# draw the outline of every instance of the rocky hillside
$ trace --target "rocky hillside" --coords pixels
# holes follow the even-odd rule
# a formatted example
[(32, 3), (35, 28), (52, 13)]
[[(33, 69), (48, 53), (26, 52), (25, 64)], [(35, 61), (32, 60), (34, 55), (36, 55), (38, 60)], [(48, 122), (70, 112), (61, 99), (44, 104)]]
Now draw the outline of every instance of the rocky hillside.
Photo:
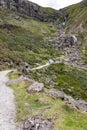
[(12, 9), (10, 10), (15, 10), (20, 13), (22, 14), (26, 14), (25, 15), (33, 17), (38, 19), (42, 21), (46, 21), (44, 22), (49, 21), (54, 21), (58, 19), (59, 16), (60, 18), (60, 14), (59, 11), (55, 10), (51, 8), (44, 8), (34, 3), (27, 0), (0, 0), (0, 5), (5, 8)]
[[(58, 19), (61, 19), (58, 21), (62, 21), (63, 17), (60, 11), (55, 10), (51, 8), (44, 8), (36, 4), (26, 0), (0, 0), (0, 51), (0, 68), (5, 65), (6, 66), (10, 66), (12, 67), (19, 66), (19, 64), (25, 64), (25, 62), (26, 62), (31, 65), (33, 65), (44, 62), (45, 61), (52, 57), (58, 57), (56, 56), (60, 55), (60, 51), (55, 51), (53, 47), (49, 47), (43, 42), (49, 37), (53, 37), (53, 35), (55, 35), (57, 31), (57, 26), (53, 23), (57, 23)], [(53, 51), (55, 52), (53, 55)]]
[[(86, 26), (86, 18), (87, 10), (86, 1), (81, 2), (58, 11), (50, 8), (44, 8), (36, 4), (26, 0), (13, 0), (9, 1), (5, 0), (0, 0), (0, 50), (1, 48), (0, 56), (1, 66), (4, 64), (11, 66), (19, 66), (19, 64), (25, 64), (25, 62), (31, 65), (34, 65), (40, 63), (45, 62), (52, 58), (56, 58), (67, 50), (70, 54), (71, 53), (68, 57), (68, 59), (72, 59), (76, 57), (82, 58), (85, 62), (86, 64), (87, 58), (87, 47), (86, 40), (87, 42), (86, 31), (87, 33)], [(81, 45), (76, 49), (76, 47), (75, 45), (73, 50), (68, 49), (73, 45), (72, 44), (73, 40), (78, 40), (78, 41), (77, 45)], [(77, 56), (72, 54), (73, 52), (74, 54), (77, 49)], [(65, 48), (68, 46), (69, 48)], [(77, 59), (76, 62), (78, 61)]]
[(82, 45), (79, 47), (81, 47), (80, 49), (83, 54), (83, 56), (82, 56), (86, 63), (87, 61), (87, 1), (85, 0), (83, 0), (83, 1), (77, 4), (73, 5), (70, 6), (62, 10), (67, 14), (66, 32), (72, 34), (75, 34), (77, 36)]
[(34, 129), (40, 130), (44, 129), (51, 130), (87, 130), (87, 124), (86, 122), (87, 118), (87, 16), (87, 4), (86, 0), (79, 3), (60, 10), (58, 11), (51, 8), (44, 8), (36, 4), (26, 0), (0, 0), (0, 69), (13, 68), (17, 68), (18, 71), (12, 72), (9, 74), (10, 80), (7, 84), (14, 89), (15, 96), (17, 103), (16, 121), (19, 122), (24, 121), (23, 130)]

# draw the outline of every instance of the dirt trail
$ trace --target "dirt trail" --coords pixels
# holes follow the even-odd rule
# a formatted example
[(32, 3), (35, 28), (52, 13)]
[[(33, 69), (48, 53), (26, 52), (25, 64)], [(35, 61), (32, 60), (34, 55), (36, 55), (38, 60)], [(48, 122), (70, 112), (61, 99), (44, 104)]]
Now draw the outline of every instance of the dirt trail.
[(16, 112), (14, 98), (13, 90), (6, 85), (6, 83), (8, 80), (7, 74), (11, 71), (9, 70), (5, 71), (0, 72), (0, 130), (16, 130), (16, 126), (14, 122), (14, 120)]

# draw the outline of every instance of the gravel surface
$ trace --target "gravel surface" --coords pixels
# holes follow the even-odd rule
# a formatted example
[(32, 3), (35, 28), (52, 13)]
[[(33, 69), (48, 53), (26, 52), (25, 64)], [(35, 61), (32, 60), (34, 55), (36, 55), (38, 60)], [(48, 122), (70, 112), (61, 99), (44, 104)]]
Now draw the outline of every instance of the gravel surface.
[(15, 104), (13, 90), (6, 85), (6, 83), (8, 80), (7, 74), (11, 71), (9, 70), (5, 71), (0, 72), (0, 130), (16, 130), (16, 126), (14, 122), (15, 115), (16, 113), (15, 108)]

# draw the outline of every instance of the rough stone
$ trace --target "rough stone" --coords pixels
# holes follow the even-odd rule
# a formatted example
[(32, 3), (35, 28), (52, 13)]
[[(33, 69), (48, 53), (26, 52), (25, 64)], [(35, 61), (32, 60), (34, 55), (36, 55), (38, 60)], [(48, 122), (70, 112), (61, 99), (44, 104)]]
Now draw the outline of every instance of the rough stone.
[(61, 91), (57, 91), (53, 89), (49, 90), (48, 89), (48, 94), (52, 95), (55, 99), (56, 98), (64, 99), (65, 95), (65, 93)]
[(67, 47), (69, 48), (70, 47), (74, 46), (78, 44), (78, 41), (76, 36), (71, 34), (62, 34), (58, 36), (57, 36), (52, 39), (48, 40), (47, 43), (48, 45), (52, 45), (56, 48), (60, 48), (63, 49)]
[(21, 82), (22, 81), (26, 81), (30, 83), (31, 83), (35, 82), (31, 79), (27, 78), (23, 76), (19, 76), (21, 77), (14, 79), (10, 80), (5, 84), (10, 85)]
[(50, 122), (47, 120), (35, 119), (31, 119), (31, 118), (27, 120), (26, 120), (23, 125), (21, 130), (52, 130), (52, 126), (51, 122)]
[(50, 14), (52, 15), (47, 14), (49, 13), (43, 9), (44, 8), (34, 3), (27, 0), (0, 0), (0, 6), (4, 8), (8, 8), (12, 10), (15, 10), (22, 14), (24, 14), (31, 17), (36, 18), (42, 21), (46, 21), (44, 22), (49, 21), (54, 21), (58, 19), (59, 17), (59, 12), (55, 10), (56, 11), (52, 11), (54, 12)]
[(66, 103), (66, 104), (71, 107), (77, 110), (79, 110), (83, 112), (87, 112), (87, 102), (83, 100), (79, 100), (81, 99), (77, 100), (72, 97), (67, 95), (63, 92), (61, 91), (57, 91), (53, 89), (49, 90), (45, 90), (45, 92), (51, 95), (55, 98), (59, 98), (67, 102)]
[(43, 92), (44, 90), (44, 84), (42, 83), (34, 82), (34, 83), (30, 85), (28, 89), (27, 88), (28, 93), (37, 92)]
[(22, 76), (18, 77), (20, 78), (9, 80), (7, 83), (7, 85), (11, 85), (22, 81), (24, 80), (24, 77)]

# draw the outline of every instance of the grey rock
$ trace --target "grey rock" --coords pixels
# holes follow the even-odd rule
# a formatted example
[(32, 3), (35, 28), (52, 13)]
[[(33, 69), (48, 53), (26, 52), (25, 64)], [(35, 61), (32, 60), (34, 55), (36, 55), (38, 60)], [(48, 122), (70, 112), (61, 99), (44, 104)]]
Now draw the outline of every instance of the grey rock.
[(87, 112), (87, 102), (83, 100), (76, 100), (71, 97), (72, 96), (67, 96), (67, 94), (64, 99), (65, 100), (66, 100), (68, 105), (74, 108), (83, 112)]
[(26, 120), (23, 125), (21, 130), (52, 130), (52, 126), (51, 122), (50, 122), (47, 120), (35, 119), (31, 119), (31, 118), (27, 120)]
[(70, 42), (73, 44), (77, 43), (77, 37), (74, 35), (73, 34), (70, 38)]
[(51, 95), (55, 98), (57, 98), (64, 99), (65, 95), (65, 93), (61, 91), (57, 91), (53, 89), (49, 90), (46, 92)]
[(60, 91), (56, 91), (55, 89), (47, 90), (45, 88), (45, 92), (49, 94), (55, 98), (58, 98), (63, 100), (67, 102), (65, 103), (70, 107), (74, 108), (75, 110), (79, 110), (83, 112), (87, 112), (87, 102), (83, 100), (77, 100), (72, 97), (65, 94), (64, 92)]
[(19, 76), (21, 77), (14, 79), (10, 80), (5, 84), (10, 85), (21, 82), (22, 81), (26, 81), (30, 83), (31, 83), (35, 82), (31, 79), (27, 78), (23, 76)]
[(16, 10), (18, 12), (22, 14), (24, 14), (31, 17), (36, 18), (42, 21), (46, 21), (44, 22), (49, 21), (54, 21), (58, 19), (59, 17), (59, 12), (55, 10), (50, 16), (49, 13), (43, 9), (44, 8), (34, 3), (27, 0), (0, 0), (0, 6), (4, 8), (8, 8), (12, 10)]
[(79, 44), (79, 43), (76, 36), (71, 34), (62, 34), (58, 36), (57, 36), (52, 39), (49, 39), (47, 42), (48, 45), (52, 45), (56, 48), (60, 48), (63, 49), (67, 47), (70, 48), (68, 47), (72, 47), (78, 44)]
[(78, 104), (78, 109), (79, 109), (84, 112), (87, 112), (87, 102), (83, 100), (77, 100)]
[(44, 84), (42, 83), (34, 82), (34, 83), (30, 85), (28, 89), (27, 88), (28, 93), (37, 92), (44, 92)]
[(20, 78), (10, 80), (5, 84), (10, 85), (17, 83), (18, 83), (24, 80), (23, 76), (18, 77)]

